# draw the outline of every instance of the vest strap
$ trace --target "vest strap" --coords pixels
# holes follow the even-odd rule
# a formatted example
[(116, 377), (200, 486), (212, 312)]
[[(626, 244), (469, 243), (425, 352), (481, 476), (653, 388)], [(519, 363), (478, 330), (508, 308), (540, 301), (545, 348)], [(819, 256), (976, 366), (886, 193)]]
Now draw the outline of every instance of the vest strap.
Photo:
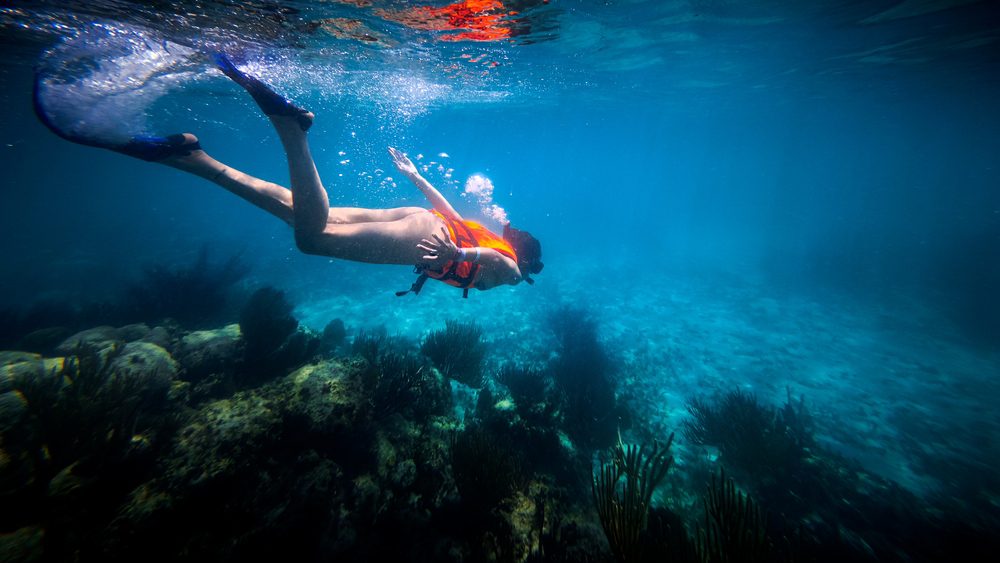
[[(463, 298), (468, 298), (469, 290), (481, 266), (477, 263), (470, 263), (468, 276), (459, 276), (458, 271), (459, 262), (453, 261), (447, 270), (432, 270), (435, 279), (442, 281), (454, 281), (463, 291)], [(465, 248), (478, 247), (479, 245), (475, 235), (469, 227), (460, 221), (456, 221), (451, 218), (435, 212), (446, 222), (457, 240), (455, 241), (458, 248)], [(413, 272), (420, 274), (409, 290), (395, 292), (398, 297), (413, 292), (416, 296), (429, 276), (426, 266), (416, 265)]]
[[(459, 262), (452, 261), (451, 266), (439, 276), (436, 271), (434, 277), (441, 281), (453, 281), (457, 283), (459, 287), (465, 290), (465, 295), (467, 296), (469, 286), (471, 286), (480, 267), (478, 263), (470, 264), (469, 273), (467, 277), (462, 277), (458, 273)], [(449, 225), (450, 229), (454, 234), (458, 248), (467, 248), (478, 247), (479, 243), (471, 229), (461, 221), (455, 221), (451, 217), (440, 215), (441, 218)]]
[(396, 296), (400, 297), (409, 293), (412, 292), (416, 295), (418, 295), (424, 284), (429, 277), (426, 272), (421, 272), (419, 277), (417, 279), (411, 286), (411, 288), (405, 291), (400, 291), (396, 292)]

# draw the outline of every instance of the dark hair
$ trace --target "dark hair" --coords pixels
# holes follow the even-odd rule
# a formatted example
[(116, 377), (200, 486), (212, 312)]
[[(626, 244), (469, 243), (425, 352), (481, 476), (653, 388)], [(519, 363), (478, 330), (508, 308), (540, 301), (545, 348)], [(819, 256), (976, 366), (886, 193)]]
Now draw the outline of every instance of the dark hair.
[(544, 265), (541, 261), (542, 252), (540, 242), (528, 232), (511, 227), (507, 223), (503, 230), (503, 237), (513, 248), (517, 257), (518, 265), (525, 280), (530, 284), (535, 283), (528, 274), (537, 274), (541, 272)]

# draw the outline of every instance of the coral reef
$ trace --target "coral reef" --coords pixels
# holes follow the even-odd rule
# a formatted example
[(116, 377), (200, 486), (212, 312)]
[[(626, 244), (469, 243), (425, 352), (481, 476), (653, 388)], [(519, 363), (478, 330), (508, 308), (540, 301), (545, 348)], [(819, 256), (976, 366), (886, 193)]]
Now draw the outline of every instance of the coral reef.
[(423, 342), (421, 350), (445, 376), (474, 388), (483, 387), (483, 362), (486, 352), (486, 345), (481, 341), (482, 327), (472, 321), (465, 323), (454, 320), (446, 320), (446, 330), (432, 332)]
[[(592, 495), (603, 528), (616, 560), (620, 563), (645, 560), (650, 547), (645, 535), (653, 491), (664, 478), (672, 463), (673, 459), (669, 452), (673, 439), (673, 434), (661, 449), (655, 441), (648, 455), (644, 448), (633, 445), (626, 447), (620, 441), (612, 450), (612, 462), (602, 464), (592, 482)], [(623, 477), (624, 483), (618, 487)]]
[[(787, 403), (780, 409), (764, 407), (750, 394), (732, 391), (712, 405), (699, 399), (688, 402), (693, 419), (685, 423), (684, 436), (693, 442), (717, 445), (720, 449), (720, 460), (737, 472), (763, 506), (785, 518), (800, 529), (801, 540), (777, 542), (772, 558), (805, 560), (804, 552), (814, 559), (829, 561), (865, 561), (940, 560), (956, 549), (977, 549), (996, 551), (1000, 544), (987, 530), (1000, 525), (1000, 519), (985, 512), (978, 513), (979, 522), (968, 522), (955, 507), (933, 509), (931, 504), (895, 483), (866, 470), (857, 463), (816, 445), (813, 436), (813, 424), (802, 399), (794, 403), (789, 393)], [(770, 525), (769, 536), (776, 537), (778, 532)], [(732, 488), (728, 482), (720, 481), (720, 486)]]
[(451, 445), (453, 476), (463, 502), (473, 511), (490, 511), (516, 492), (525, 488), (527, 479), (522, 461), (509, 448), (502, 445), (493, 437), (480, 428), (471, 428), (455, 435)]
[(791, 401), (782, 409), (767, 408), (757, 403), (756, 396), (739, 390), (729, 391), (714, 406), (697, 397), (688, 401), (687, 408), (692, 417), (683, 423), (683, 435), (690, 443), (700, 445), (711, 445), (719, 448), (724, 462), (756, 479), (775, 480), (790, 472), (794, 472), (807, 455), (813, 440), (803, 400), (797, 410)]
[(550, 364), (549, 371), (561, 394), (565, 408), (566, 430), (576, 440), (588, 448), (598, 449), (613, 445), (618, 429), (628, 426), (628, 415), (624, 408), (620, 408), (617, 403), (610, 356), (599, 340), (597, 322), (584, 310), (566, 306), (550, 314), (549, 325), (557, 338), (559, 357)]
[(43, 354), (53, 354), (53, 347), (72, 333), (100, 325), (120, 325), (144, 323), (152, 326), (178, 324), (187, 329), (214, 328), (235, 320), (240, 298), (237, 285), (251, 269), (239, 252), (221, 263), (210, 261), (207, 247), (202, 247), (197, 256), (189, 265), (178, 267), (161, 264), (142, 265), (139, 277), (117, 297), (100, 300), (43, 300), (19, 308), (9, 307), (0, 309), (0, 349), (14, 349)]
[(362, 329), (353, 340), (351, 346), (351, 354), (365, 359), (369, 365), (376, 365), (381, 352), (391, 349), (391, 339), (388, 338), (384, 331), (366, 332)]
[[(791, 549), (774, 552), (768, 529), (768, 517), (762, 516), (759, 504), (747, 494), (738, 491), (734, 481), (721, 472), (718, 480), (714, 474), (703, 500), (703, 519), (694, 525), (693, 537), (686, 532), (683, 522), (668, 510), (650, 511), (653, 491), (666, 475), (673, 459), (668, 453), (673, 434), (662, 449), (655, 444), (647, 456), (644, 447), (617, 445), (612, 452), (612, 461), (601, 466), (592, 483), (594, 501), (614, 557), (618, 563), (668, 561), (687, 563), (711, 563), (734, 562), (760, 563), (794, 560)], [(649, 524), (650, 513), (658, 516), (654, 526)]]
[(142, 266), (142, 274), (139, 280), (128, 288), (118, 307), (120, 318), (133, 322), (158, 323), (169, 317), (188, 329), (208, 328), (222, 324), (229, 319), (229, 289), (249, 273), (251, 267), (238, 252), (222, 263), (214, 264), (209, 260), (207, 247), (203, 246), (195, 259), (189, 266), (175, 269), (161, 264), (149, 264)]
[(97, 532), (107, 510), (139, 482), (168, 443), (176, 422), (176, 414), (168, 411), (176, 373), (175, 363), (161, 347), (136, 341), (128, 344), (113, 342), (102, 348), (91, 345), (79, 345), (71, 358), (48, 360), (26, 357), (3, 368), (12, 377), (12, 393), (21, 399), (18, 418), (4, 420), (0, 430), (0, 498), (4, 499), (5, 509), (0, 517), (0, 530), (25, 529), (39, 524), (45, 527), (44, 544), (48, 559), (60, 560), (72, 557), (72, 546), (88, 535)]
[(758, 503), (748, 495), (738, 491), (732, 478), (727, 480), (723, 470), (717, 482), (714, 474), (705, 501), (705, 524), (698, 529), (697, 546), (698, 560), (711, 562), (736, 561), (751, 563), (765, 563), (772, 560), (771, 541), (767, 532), (767, 514), (762, 517)]
[(341, 319), (335, 318), (326, 325), (322, 333), (320, 352), (326, 357), (332, 357), (336, 355), (337, 351), (344, 343), (346, 339), (347, 333), (344, 323)]
[(398, 412), (418, 402), (428, 386), (425, 382), (424, 366), (410, 354), (400, 354), (389, 352), (378, 356), (374, 366), (370, 366), (370, 370), (374, 373), (374, 384), (369, 384), (376, 418), (381, 419)]
[[(116, 346), (105, 356), (84, 354), (47, 378), (23, 384), (28, 399), (36, 405), (58, 393), (66, 394), (63, 371), (73, 376), (77, 390), (67, 397), (101, 397), (112, 432), (90, 436), (128, 436), (127, 453), (146, 442), (170, 444), (170, 448), (146, 446), (143, 465), (127, 464), (129, 475), (112, 496), (77, 495), (75, 489), (97, 490), (90, 480), (98, 469), (102, 482), (120, 474), (110, 463), (75, 463), (50, 479), (51, 484), (35, 483), (29, 488), (56, 499), (73, 498), (73, 504), (30, 501), (32, 497), (22, 494), (16, 505), (7, 504), (12, 498), (6, 491), (3, 530), (21, 530), (22, 534), (0, 542), (5, 549), (17, 540), (22, 549), (42, 550), (47, 558), (114, 561), (148, 557), (148, 545), (159, 545), (157, 559), (196, 554), (198, 558), (226, 559), (255, 556), (339, 557), (366, 561), (370, 554), (433, 558), (443, 537), (426, 515), (456, 494), (447, 473), (449, 430), (434, 414), (412, 413), (426, 423), (424, 427), (397, 414), (381, 421), (374, 417), (360, 371), (364, 364), (323, 363), (304, 367), (285, 377), (269, 379), (258, 387), (181, 409), (174, 405), (174, 413), (190, 412), (175, 424), (177, 440), (170, 442), (167, 434), (144, 434), (141, 442), (118, 429), (135, 425), (134, 407), (142, 402), (142, 392), (124, 393), (113, 366), (124, 357), (124, 347)], [(49, 441), (53, 454), (52, 472), (69, 460), (111, 448), (81, 441), (60, 422), (68, 415), (61, 411), (59, 422), (46, 422), (64, 438)], [(7, 355), (5, 362), (42, 364), (48, 361), (28, 354)], [(448, 410), (428, 403), (441, 395), (431, 392), (418, 403), (439, 412)], [(184, 402), (186, 383), (174, 382), (174, 394)], [(5, 421), (3, 450), (9, 453), (11, 429)], [(109, 390), (105, 396), (92, 390), (103, 377)], [(29, 542), (38, 524), (46, 529), (40, 541)], [(19, 424), (36, 419), (16, 411)], [(9, 475), (12, 463), (0, 463), (0, 473)], [(389, 537), (405, 539), (405, 543), (379, 541)], [(36, 375), (40, 369), (18, 368)], [(51, 420), (51, 412), (36, 418)], [(121, 404), (109, 400), (129, 399)]]
[[(0, 351), (0, 554), (9, 560), (106, 561), (173, 559), (228, 561), (266, 558), (353, 561), (681, 561), (933, 561), (976, 546), (997, 547), (994, 520), (964, 521), (954, 505), (944, 511), (814, 443), (814, 425), (802, 398), (771, 409), (746, 392), (688, 401), (691, 420), (681, 429), (692, 447), (681, 451), (671, 439), (644, 447), (632, 445), (649, 421), (628, 430), (615, 393), (616, 360), (601, 344), (596, 323), (579, 310), (563, 309), (551, 321), (558, 346), (551, 355), (480, 367), (497, 375), (477, 390), (452, 382), (423, 358), (414, 342), (378, 331), (357, 333), (347, 357), (283, 352), (301, 334), (318, 349), (320, 337), (297, 327), (284, 295), (270, 288), (247, 313), (244, 323), (188, 332), (176, 324), (103, 326), (81, 331), (51, 349), (61, 357)], [(593, 453), (609, 434), (617, 445), (609, 452)], [(604, 394), (600, 404), (583, 402), (587, 390)], [(721, 455), (715, 457), (696, 444), (716, 445)], [(452, 401), (464, 400), (464, 419)]]
[(243, 342), (242, 383), (252, 385), (263, 377), (268, 377), (300, 365), (311, 358), (319, 349), (321, 339), (311, 331), (298, 326), (298, 322), (291, 314), (294, 308), (293, 304), (287, 300), (283, 291), (270, 287), (264, 287), (253, 293), (240, 312), (239, 326)]
[(559, 398), (545, 393), (531, 400), (512, 401), (501, 390), (491, 391), (491, 386), (484, 386), (478, 394), (474, 422), (478, 427), (513, 448), (514, 452), (524, 461), (526, 470), (538, 474), (550, 475), (564, 487), (571, 488), (580, 496), (589, 485), (586, 473), (581, 468), (590, 466), (590, 452), (576, 448), (561, 429), (560, 403)]
[(245, 356), (249, 359), (261, 358), (273, 353), (297, 330), (298, 322), (291, 314), (295, 306), (285, 296), (284, 292), (272, 287), (264, 287), (253, 293), (240, 312), (239, 323), (241, 333), (246, 345)]
[[(42, 468), (40, 476), (49, 478), (73, 464), (88, 473), (98, 473), (105, 465), (118, 462), (132, 440), (139, 420), (140, 407), (145, 403), (163, 403), (162, 399), (144, 400), (142, 396), (156, 376), (155, 369), (131, 372), (118, 360), (133, 361), (128, 355), (122, 357), (127, 347), (119, 342), (104, 350), (89, 346), (78, 348), (74, 356), (65, 361), (62, 369), (45, 374), (24, 373), (14, 382), (14, 388), (23, 396), (27, 406), (29, 440), (43, 446), (48, 455), (36, 459), (36, 467)], [(167, 389), (160, 388), (155, 391), (164, 396)]]
[(118, 306), (111, 302), (97, 302), (75, 303), (68, 301), (45, 300), (30, 304), (22, 309), (10, 307), (0, 310), (0, 349), (13, 349), (42, 354), (52, 354), (54, 346), (66, 338), (68, 334), (89, 327), (110, 322), (122, 324)]
[(423, 419), (423, 415), (430, 414), (441, 415), (452, 406), (451, 395), (446, 379), (433, 372), (417, 358), (416, 350), (410, 349), (390, 338), (382, 331), (367, 333), (361, 330), (352, 343), (352, 355), (363, 360), (364, 365), (358, 369), (363, 386), (371, 400), (373, 416), (380, 420), (396, 413), (402, 413), (409, 418)]
[(240, 349), (241, 330), (239, 324), (233, 324), (219, 329), (194, 331), (183, 336), (175, 346), (174, 357), (185, 366), (184, 380), (196, 383), (217, 374), (232, 372), (236, 367)]
[(495, 376), (496, 381), (507, 387), (511, 394), (519, 405), (535, 402), (543, 399), (546, 386), (541, 371), (525, 366), (507, 362), (502, 365)]

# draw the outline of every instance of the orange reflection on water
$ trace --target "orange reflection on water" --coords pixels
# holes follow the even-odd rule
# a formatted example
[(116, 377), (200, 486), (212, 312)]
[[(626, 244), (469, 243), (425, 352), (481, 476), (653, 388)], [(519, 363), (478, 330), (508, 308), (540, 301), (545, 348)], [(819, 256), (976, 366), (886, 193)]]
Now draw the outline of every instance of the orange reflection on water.
[(500, 0), (466, 0), (441, 7), (420, 6), (397, 12), (382, 11), (378, 15), (386, 19), (397, 22), (415, 29), (431, 31), (443, 31), (462, 30), (458, 33), (443, 35), (440, 39), (450, 41), (468, 40), (479, 41), (492, 41), (505, 40), (511, 38), (511, 31), (507, 17), (517, 15), (517, 11), (509, 11)]

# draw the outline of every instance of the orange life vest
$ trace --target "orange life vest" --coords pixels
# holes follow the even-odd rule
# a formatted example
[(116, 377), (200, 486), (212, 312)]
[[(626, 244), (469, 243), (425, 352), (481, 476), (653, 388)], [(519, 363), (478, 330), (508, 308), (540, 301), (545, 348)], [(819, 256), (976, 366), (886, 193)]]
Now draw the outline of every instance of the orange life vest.
[[(444, 221), (448, 229), (449, 237), (460, 248), (484, 247), (493, 249), (517, 262), (517, 256), (512, 246), (505, 240), (477, 222), (468, 220), (454, 220), (433, 209), (429, 211)], [(481, 266), (477, 263), (448, 261), (441, 269), (432, 269), (420, 266), (415, 267), (415, 273), (422, 275), (409, 291), (397, 292), (397, 295), (404, 295), (410, 291), (418, 293), (426, 276), (463, 289), (463, 297), (467, 297), (469, 289), (472, 285)]]
[[(516, 262), (517, 258), (514, 250), (509, 243), (475, 221), (459, 220), (454, 220), (435, 210), (429, 210), (447, 224), (450, 238), (459, 248), (469, 248), (478, 247), (491, 248), (507, 256)], [(464, 289), (471, 286), (480, 267), (479, 263), (449, 261), (439, 270), (426, 269), (425, 271), (430, 277)]]

